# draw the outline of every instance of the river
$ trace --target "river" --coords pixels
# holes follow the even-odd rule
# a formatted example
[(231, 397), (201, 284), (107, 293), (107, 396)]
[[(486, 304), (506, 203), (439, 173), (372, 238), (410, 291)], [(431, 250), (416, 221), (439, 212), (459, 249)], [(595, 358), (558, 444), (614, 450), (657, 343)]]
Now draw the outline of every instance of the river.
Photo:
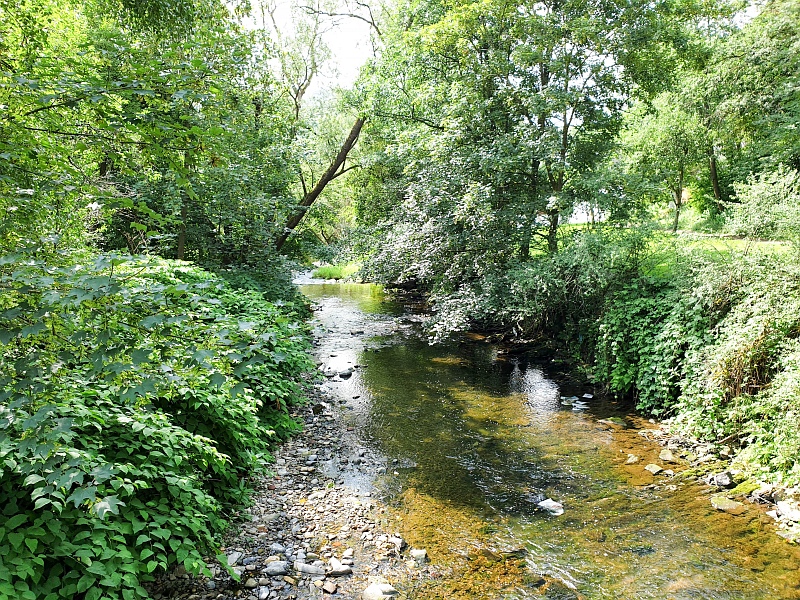
[[(378, 287), (359, 284), (305, 284), (300, 289), (317, 304), (318, 354), (329, 374), (345, 371), (345, 377), (332, 376), (324, 387), (345, 414), (347, 425), (370, 452), (382, 457), (387, 471), (364, 473), (354, 464), (342, 470), (341, 478), (372, 493), (388, 504), (399, 531), (414, 547), (425, 548), (434, 563), (443, 565), (441, 578), (421, 585), (418, 598), (757, 599), (800, 598), (800, 551), (777, 536), (763, 508), (749, 505), (744, 514), (733, 515), (715, 510), (709, 501), (711, 490), (690, 478), (652, 475), (643, 468), (651, 462), (680, 473), (687, 464), (665, 464), (657, 458), (662, 447), (647, 438), (656, 425), (619, 410), (615, 403), (595, 395), (595, 390), (563, 378), (553, 379), (549, 366), (466, 335), (445, 344), (429, 345), (419, 327), (420, 318), (411, 307), (387, 300)], [(543, 499), (562, 505), (564, 511), (542, 509)], [(565, 397), (579, 397), (577, 406), (565, 404)]]

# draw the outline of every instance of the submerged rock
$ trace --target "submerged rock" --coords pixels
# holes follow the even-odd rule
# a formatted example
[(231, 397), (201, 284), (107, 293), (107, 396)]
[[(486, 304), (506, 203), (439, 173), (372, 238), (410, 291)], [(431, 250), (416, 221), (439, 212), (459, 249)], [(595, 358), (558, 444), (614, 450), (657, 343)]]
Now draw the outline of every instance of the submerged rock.
[(665, 447), (659, 454), (659, 459), (665, 462), (675, 463), (679, 461), (677, 459), (671, 450)]
[(723, 496), (713, 496), (711, 499), (711, 504), (715, 509), (726, 512), (730, 514), (737, 515), (743, 514), (746, 510), (746, 506), (742, 502), (735, 501)]

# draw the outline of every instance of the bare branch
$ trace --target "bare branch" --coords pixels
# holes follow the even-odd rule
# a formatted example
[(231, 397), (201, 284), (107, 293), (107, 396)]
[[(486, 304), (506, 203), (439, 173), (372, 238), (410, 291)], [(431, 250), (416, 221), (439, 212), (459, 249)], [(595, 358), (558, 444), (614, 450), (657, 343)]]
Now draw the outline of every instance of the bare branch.
[(377, 24), (371, 9), (366, 3), (360, 2), (354, 2), (358, 6), (366, 9), (370, 13), (368, 17), (352, 12), (331, 12), (327, 11), (307, 5), (300, 6), (301, 9), (311, 14), (333, 18), (351, 18), (359, 20), (368, 24), (375, 32), (379, 38), (383, 37), (380, 29)]

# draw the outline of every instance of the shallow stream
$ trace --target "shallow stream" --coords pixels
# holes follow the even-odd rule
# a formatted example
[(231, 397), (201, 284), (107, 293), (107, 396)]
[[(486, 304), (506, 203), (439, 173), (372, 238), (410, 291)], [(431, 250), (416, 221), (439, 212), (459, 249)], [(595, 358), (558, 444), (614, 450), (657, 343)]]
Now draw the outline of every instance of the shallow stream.
[[(646, 429), (656, 426), (632, 415), (621, 413), (613, 402), (596, 397), (592, 389), (554, 380), (546, 367), (523, 356), (510, 356), (494, 345), (466, 337), (446, 344), (429, 345), (420, 331), (414, 309), (386, 300), (378, 287), (353, 284), (302, 285), (300, 289), (316, 303), (320, 335), (318, 354), (328, 372), (345, 373), (331, 377), (325, 387), (347, 413), (347, 422), (359, 441), (387, 465), (385, 473), (364, 473), (352, 466), (341, 475), (352, 484), (370, 490), (389, 504), (397, 529), (412, 546), (426, 549), (435, 564), (447, 565), (438, 580), (420, 585), (415, 598), (760, 599), (800, 598), (800, 551), (777, 536), (763, 509), (753, 506), (740, 516), (721, 512), (711, 507), (707, 486), (643, 470), (649, 462), (679, 471), (687, 465), (665, 465), (657, 459), (662, 447), (648, 439)], [(586, 410), (562, 404), (562, 397), (588, 395)], [(556, 515), (538, 506), (546, 498), (562, 504), (564, 514)], [(626, 465), (631, 453), (641, 460)]]

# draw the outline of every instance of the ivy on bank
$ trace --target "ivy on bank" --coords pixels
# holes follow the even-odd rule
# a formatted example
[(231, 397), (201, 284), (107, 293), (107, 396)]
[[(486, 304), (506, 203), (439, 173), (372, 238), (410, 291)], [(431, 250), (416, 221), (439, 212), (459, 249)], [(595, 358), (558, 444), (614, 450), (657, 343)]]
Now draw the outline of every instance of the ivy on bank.
[(247, 479), (267, 466), (270, 445), (298, 427), (286, 409), (301, 400), (303, 373), (310, 370), (307, 332), (300, 319), (307, 309), (302, 303), (268, 302), (249, 277), (227, 273), (228, 280), (187, 263), (119, 255), (40, 261), (33, 255), (17, 254), (0, 260), (0, 495), (5, 500), (0, 512), (0, 596), (36, 599), (146, 597), (141, 584), (179, 563), (195, 574), (206, 569), (204, 557), (215, 553), (215, 538), (224, 527), (228, 508), (247, 499)]

